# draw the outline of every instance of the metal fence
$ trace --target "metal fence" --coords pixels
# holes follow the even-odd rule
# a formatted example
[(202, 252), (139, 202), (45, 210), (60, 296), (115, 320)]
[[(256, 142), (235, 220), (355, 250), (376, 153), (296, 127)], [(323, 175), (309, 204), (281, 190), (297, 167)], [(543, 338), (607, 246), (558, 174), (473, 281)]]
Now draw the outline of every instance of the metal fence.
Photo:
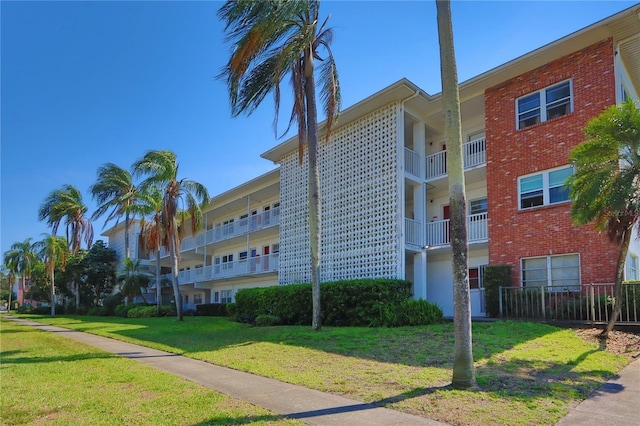
[(546, 286), (525, 288), (519, 287), (500, 287), (499, 297), (500, 317), (505, 318), (582, 322), (594, 324), (603, 324), (609, 321), (615, 303), (621, 303), (621, 314), (615, 323), (620, 324), (640, 324), (640, 283), (623, 283), (622, 301), (615, 301), (614, 284), (591, 284), (571, 286)]

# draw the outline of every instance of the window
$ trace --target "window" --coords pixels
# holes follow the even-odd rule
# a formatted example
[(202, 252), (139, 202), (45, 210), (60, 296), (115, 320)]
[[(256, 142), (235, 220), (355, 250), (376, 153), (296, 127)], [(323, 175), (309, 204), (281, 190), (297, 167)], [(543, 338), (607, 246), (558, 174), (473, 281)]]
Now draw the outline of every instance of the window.
[(529, 258), (525, 258), (521, 260), (521, 270), (522, 286), (525, 288), (551, 286), (560, 291), (570, 286), (580, 286), (580, 275), (579, 254), (570, 254), (568, 255), (560, 255)]
[(563, 82), (539, 91), (517, 99), (517, 128), (520, 129), (558, 117), (569, 114), (572, 110), (572, 92), (571, 81), (569, 80)]
[(640, 278), (638, 268), (638, 257), (630, 254), (629, 255), (627, 259), (627, 263), (626, 280), (639, 280)]
[(573, 174), (573, 168), (569, 166), (519, 178), (519, 189), (520, 209), (525, 209), (538, 206), (549, 205), (564, 202), (569, 200), (569, 189), (564, 186), (566, 179)]
[(220, 292), (216, 291), (214, 292), (213, 303), (220, 303)]
[(468, 275), (469, 285), (470, 289), (477, 289), (484, 288), (483, 281), (484, 272), (486, 265), (481, 265), (474, 268), (468, 268)]
[(247, 251), (243, 251), (239, 253), (239, 260), (246, 260), (248, 257), (248, 253)]
[(472, 215), (476, 214), (485, 213), (487, 212), (487, 200), (488, 199), (484, 198), (482, 199), (474, 200), (469, 202), (469, 214)]
[(279, 243), (275, 243), (277, 244), (272, 244), (272, 251), (271, 249), (272, 254), (279, 253)]
[(233, 298), (232, 290), (222, 290), (221, 293), (221, 303), (232, 303), (232, 296)]
[(193, 297), (194, 304), (201, 304), (203, 303), (202, 294), (198, 293), (196, 294), (194, 294)]

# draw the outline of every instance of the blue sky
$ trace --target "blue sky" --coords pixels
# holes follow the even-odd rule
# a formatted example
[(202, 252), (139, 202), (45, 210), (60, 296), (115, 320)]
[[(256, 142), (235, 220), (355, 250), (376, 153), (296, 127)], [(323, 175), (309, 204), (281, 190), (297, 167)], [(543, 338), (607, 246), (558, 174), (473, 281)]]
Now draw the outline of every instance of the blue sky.
[[(32, 236), (36, 240), (51, 229), (37, 219), (38, 208), (48, 194), (67, 182), (82, 190), (91, 214), (96, 206), (87, 191), (99, 166), (109, 161), (127, 168), (149, 149), (168, 149), (176, 152), (182, 176), (204, 183), (214, 196), (276, 167), (259, 155), (282, 141), (274, 136), (272, 103), (270, 98), (250, 116), (231, 118), (226, 85), (215, 77), (228, 59), (229, 46), (223, 43), (223, 29), (215, 14), (222, 2), (73, 2), (1, 1), (1, 54), (0, 75), (1, 199), (0, 238), (2, 254), (13, 243)], [(335, 32), (333, 48), (340, 76), (344, 109), (405, 76), (431, 94), (440, 92), (439, 61), (435, 1), (323, 1), (321, 11), (323, 17), (330, 13)], [(461, 82), (638, 3), (626, 1), (453, 1), (452, 12), (458, 71)], [(94, 223), (97, 240), (105, 222), (100, 219)]]

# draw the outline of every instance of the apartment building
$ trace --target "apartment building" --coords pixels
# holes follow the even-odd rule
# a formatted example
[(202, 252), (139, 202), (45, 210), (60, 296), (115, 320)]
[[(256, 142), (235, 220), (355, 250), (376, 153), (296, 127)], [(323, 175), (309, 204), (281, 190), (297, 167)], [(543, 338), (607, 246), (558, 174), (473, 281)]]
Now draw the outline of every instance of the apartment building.
[[(569, 151), (583, 140), (582, 130), (591, 117), (629, 97), (638, 101), (640, 89), (640, 19), (638, 7), (626, 10), (460, 84), (460, 91), (469, 239), (469, 272), (473, 315), (483, 315), (482, 269), (489, 264), (512, 264), (513, 282), (522, 285), (564, 285), (613, 281), (618, 251), (604, 236), (595, 232), (592, 226), (575, 227), (570, 220), (570, 202), (563, 182), (573, 171), (568, 163)], [(438, 303), (447, 316), (453, 313), (447, 173), (441, 95), (430, 95), (404, 78), (343, 111), (329, 142), (320, 144), (319, 162), (321, 189), (321, 281), (368, 277), (399, 277), (412, 281), (414, 296)], [(261, 155), (279, 166), (272, 171), (213, 198), (206, 210), (204, 231), (183, 241), (179, 277), (185, 305), (229, 302), (239, 288), (310, 282), (310, 266), (307, 203), (307, 165), (298, 161), (298, 142), (295, 136)], [(634, 238), (627, 261), (627, 279), (637, 279), (640, 243)], [(109, 235), (117, 247), (123, 236), (114, 229)], [(162, 252), (161, 265), (169, 267), (168, 255)]]

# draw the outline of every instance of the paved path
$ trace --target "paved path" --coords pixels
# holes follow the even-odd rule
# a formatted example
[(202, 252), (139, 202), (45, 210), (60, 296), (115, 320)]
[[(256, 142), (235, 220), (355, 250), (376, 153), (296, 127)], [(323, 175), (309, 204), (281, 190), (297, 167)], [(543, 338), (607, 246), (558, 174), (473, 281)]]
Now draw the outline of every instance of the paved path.
[(585, 400), (574, 408), (570, 409), (569, 414), (556, 424), (560, 426), (640, 426), (640, 358), (638, 358), (617, 374), (614, 378), (603, 385)]
[(20, 323), (53, 332), (114, 354), (137, 361), (176, 375), (228, 395), (264, 408), (276, 413), (314, 425), (341, 426), (412, 425), (443, 426), (447, 424), (421, 417), (383, 408), (334, 395), (242, 372), (174, 354), (99, 336), (16, 318), (9, 318)]
[[(47, 325), (22, 319), (6, 317), (18, 322), (67, 337), (117, 355), (137, 361), (179, 376), (225, 394), (267, 409), (276, 413), (314, 425), (341, 426), (373, 426), (410, 425), (447, 426), (444, 423), (380, 407), (250, 374), (173, 354), (87, 333)], [(611, 380), (603, 385), (588, 398), (577, 406), (569, 410), (569, 414), (556, 425), (561, 426), (640, 426), (640, 357), (622, 370)]]

